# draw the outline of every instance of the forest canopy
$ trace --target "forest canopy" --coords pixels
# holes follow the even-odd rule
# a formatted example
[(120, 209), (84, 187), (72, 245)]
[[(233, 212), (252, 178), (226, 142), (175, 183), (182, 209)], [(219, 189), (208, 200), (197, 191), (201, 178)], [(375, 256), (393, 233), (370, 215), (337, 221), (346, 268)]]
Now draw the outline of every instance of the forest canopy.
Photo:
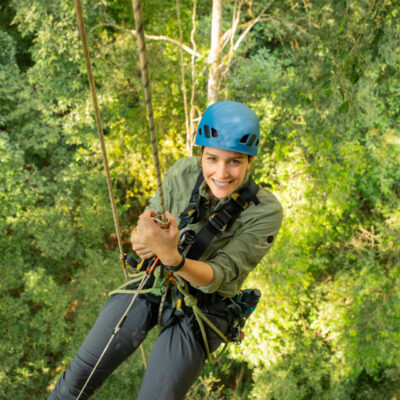
[[(281, 199), (285, 218), (276, 244), (246, 281), (246, 286), (262, 290), (261, 303), (245, 327), (246, 337), (241, 345), (230, 345), (222, 360), (208, 365), (189, 393), (187, 399), (344, 400), (400, 399), (400, 37), (399, 0), (312, 1), (236, 0), (222, 2), (219, 32), (212, 12), (214, 0), (148, 1), (142, 3), (154, 109), (162, 169), (166, 171), (177, 159), (199, 151), (191, 144), (199, 118), (209, 103), (216, 100), (237, 100), (252, 107), (261, 120), (261, 151), (253, 166), (254, 179)], [(73, 1), (4, 0), (0, 8), (0, 397), (7, 399), (44, 399), (86, 336), (109, 292), (123, 281), (103, 165)], [(84, 0), (83, 8), (125, 252), (130, 252), (129, 233), (156, 187), (131, 1)], [(115, 372), (93, 398), (98, 399), (135, 398), (144, 372), (139, 352)], [(156, 332), (144, 342), (148, 354)]]

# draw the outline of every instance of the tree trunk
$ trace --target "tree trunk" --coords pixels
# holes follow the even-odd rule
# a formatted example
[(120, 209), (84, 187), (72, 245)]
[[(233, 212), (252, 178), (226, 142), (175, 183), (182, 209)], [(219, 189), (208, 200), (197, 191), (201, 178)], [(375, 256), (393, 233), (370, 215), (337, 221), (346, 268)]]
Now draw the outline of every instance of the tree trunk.
[(219, 64), (220, 44), (221, 30), (222, 8), (222, 0), (213, 0), (212, 14), (211, 45), (209, 57), (208, 62), (210, 66), (209, 68), (208, 91), (208, 104), (210, 105), (218, 101), (218, 80), (219, 70), (218, 66)]

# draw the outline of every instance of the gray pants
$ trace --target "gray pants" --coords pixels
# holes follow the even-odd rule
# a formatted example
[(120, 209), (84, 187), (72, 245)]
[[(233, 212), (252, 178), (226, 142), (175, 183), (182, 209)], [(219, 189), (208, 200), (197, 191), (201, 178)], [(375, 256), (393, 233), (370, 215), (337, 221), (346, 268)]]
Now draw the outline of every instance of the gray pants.
[[(201, 339), (188, 325), (183, 312), (174, 310), (166, 303), (162, 317), (162, 321), (167, 327), (158, 338), (153, 347), (137, 399), (144, 400), (177, 400), (182, 399), (200, 373), (205, 363), (205, 356)], [(112, 334), (114, 328), (130, 302), (132, 295), (118, 294), (111, 297), (103, 307), (95, 324), (86, 338), (74, 359), (60, 378), (48, 400), (75, 400)], [(115, 337), (80, 399), (87, 399), (123, 361), (127, 359), (137, 348), (145, 338), (150, 329), (157, 325), (158, 311), (158, 305), (151, 301), (146, 296), (140, 296), (136, 300), (121, 329)], [(214, 313), (210, 311), (214, 306), (203, 310), (212, 321), (224, 334), (227, 330), (228, 325), (221, 311), (221, 304), (216, 304), (215, 308), (220, 308), (219, 312)], [(210, 351), (214, 351), (220, 344), (221, 340), (214, 332), (207, 329)]]

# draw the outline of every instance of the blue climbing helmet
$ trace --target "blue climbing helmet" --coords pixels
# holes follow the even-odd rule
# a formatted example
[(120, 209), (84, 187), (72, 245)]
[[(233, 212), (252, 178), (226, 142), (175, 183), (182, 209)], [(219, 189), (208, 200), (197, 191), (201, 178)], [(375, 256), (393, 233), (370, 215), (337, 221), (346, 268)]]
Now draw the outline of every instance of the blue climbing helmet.
[(207, 108), (199, 124), (196, 135), (195, 144), (200, 146), (204, 146), (217, 148), (239, 152), (253, 156), (257, 156), (260, 134), (259, 120), (254, 111), (244, 104), (232, 101), (222, 101), (213, 104)]

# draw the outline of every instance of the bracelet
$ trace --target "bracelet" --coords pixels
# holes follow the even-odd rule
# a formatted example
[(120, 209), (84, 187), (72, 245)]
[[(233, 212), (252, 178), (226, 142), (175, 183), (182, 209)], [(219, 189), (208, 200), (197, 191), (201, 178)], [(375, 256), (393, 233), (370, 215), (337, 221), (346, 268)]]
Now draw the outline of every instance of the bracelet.
[(185, 256), (181, 254), (182, 258), (181, 262), (176, 266), (165, 266), (166, 269), (170, 271), (175, 272), (179, 271), (184, 265), (186, 260), (186, 258)]

